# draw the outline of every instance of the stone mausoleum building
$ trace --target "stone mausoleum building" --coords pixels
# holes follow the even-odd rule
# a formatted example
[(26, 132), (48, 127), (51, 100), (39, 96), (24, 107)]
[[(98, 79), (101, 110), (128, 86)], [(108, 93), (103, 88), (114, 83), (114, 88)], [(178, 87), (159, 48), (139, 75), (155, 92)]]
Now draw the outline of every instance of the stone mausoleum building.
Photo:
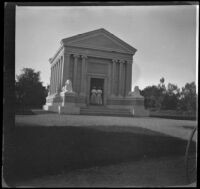
[[(61, 46), (53, 57), (49, 59), (51, 66), (50, 88), (49, 91), (44, 108), (46, 110), (52, 111), (65, 114), (99, 114), (103, 115), (108, 114), (143, 116), (147, 116), (148, 112), (144, 108), (144, 98), (139, 93), (139, 89), (135, 86), (135, 91), (131, 93), (132, 79), (132, 71), (133, 57), (137, 50), (111, 33), (104, 29), (100, 29), (70, 37), (61, 40)], [(102, 89), (102, 105), (91, 105), (91, 91), (94, 87)]]

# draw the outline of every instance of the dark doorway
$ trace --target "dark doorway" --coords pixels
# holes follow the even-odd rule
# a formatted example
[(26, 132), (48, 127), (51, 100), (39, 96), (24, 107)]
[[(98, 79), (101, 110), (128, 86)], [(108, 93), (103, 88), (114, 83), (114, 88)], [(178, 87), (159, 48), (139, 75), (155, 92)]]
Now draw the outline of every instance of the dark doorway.
[[(103, 105), (104, 103), (104, 79), (96, 78), (91, 78), (90, 83), (90, 104), (93, 105)], [(98, 103), (92, 101), (91, 98), (92, 93), (91, 92), (94, 87), (96, 90), (101, 89), (102, 91), (102, 96), (101, 94), (102, 98), (102, 104), (98, 104)]]

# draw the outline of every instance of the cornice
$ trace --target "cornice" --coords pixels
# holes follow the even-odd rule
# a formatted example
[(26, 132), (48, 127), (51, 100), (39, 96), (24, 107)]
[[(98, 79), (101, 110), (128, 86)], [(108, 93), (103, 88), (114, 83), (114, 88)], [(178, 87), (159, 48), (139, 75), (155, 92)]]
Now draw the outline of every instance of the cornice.
[(124, 55), (127, 56), (131, 56), (132, 58), (133, 54), (129, 53), (128, 53), (117, 51), (109, 50), (109, 51), (105, 49), (107, 48), (101, 48), (103, 49), (97, 48), (91, 48), (91, 46), (78, 46), (66, 45), (63, 47), (68, 48), (74, 48), (82, 50), (86, 49), (84, 50), (93, 50), (102, 52), (106, 52), (110, 53), (119, 54), (119, 53)]
[(132, 63), (132, 55), (128, 54), (120, 53), (113, 53), (111, 52), (98, 50), (94, 49), (90, 49), (74, 47), (67, 46), (66, 49), (67, 47), (67, 54), (77, 54), (93, 57), (108, 59), (124, 60), (128, 62), (128, 63)]
[(54, 60), (55, 60), (57, 56), (61, 51), (62, 49), (63, 51), (64, 47), (62, 44), (59, 49), (57, 51), (52, 58), (49, 59), (50, 64), (52, 64)]
[(90, 45), (83, 45), (85, 44), (81, 45), (76, 45), (68, 44), (70, 45), (65, 45), (65, 47), (71, 47), (84, 48), (97, 50), (116, 53), (121, 53), (131, 55), (135, 55), (133, 53), (129, 52), (125, 51), (127, 52), (118, 49), (103, 47), (98, 47)]

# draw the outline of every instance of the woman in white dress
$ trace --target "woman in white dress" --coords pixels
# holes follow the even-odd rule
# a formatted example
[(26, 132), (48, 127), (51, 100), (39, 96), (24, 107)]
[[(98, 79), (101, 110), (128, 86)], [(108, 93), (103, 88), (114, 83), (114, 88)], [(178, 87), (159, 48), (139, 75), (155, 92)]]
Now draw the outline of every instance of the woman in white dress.
[(102, 91), (100, 87), (97, 91), (97, 104), (102, 105)]
[(97, 102), (97, 96), (96, 98), (97, 92), (96, 87), (93, 87), (91, 91), (92, 95), (91, 93), (91, 102), (92, 104), (96, 104)]

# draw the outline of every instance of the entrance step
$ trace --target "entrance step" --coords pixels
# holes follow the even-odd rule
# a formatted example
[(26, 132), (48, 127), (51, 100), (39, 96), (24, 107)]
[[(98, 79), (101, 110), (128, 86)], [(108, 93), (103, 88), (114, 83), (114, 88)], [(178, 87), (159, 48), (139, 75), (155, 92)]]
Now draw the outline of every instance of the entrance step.
[(111, 108), (113, 109), (103, 106), (89, 106), (87, 107), (81, 107), (80, 112), (81, 115), (91, 115), (108, 116), (115, 116), (130, 117), (132, 116), (129, 110), (127, 109), (115, 109)]

